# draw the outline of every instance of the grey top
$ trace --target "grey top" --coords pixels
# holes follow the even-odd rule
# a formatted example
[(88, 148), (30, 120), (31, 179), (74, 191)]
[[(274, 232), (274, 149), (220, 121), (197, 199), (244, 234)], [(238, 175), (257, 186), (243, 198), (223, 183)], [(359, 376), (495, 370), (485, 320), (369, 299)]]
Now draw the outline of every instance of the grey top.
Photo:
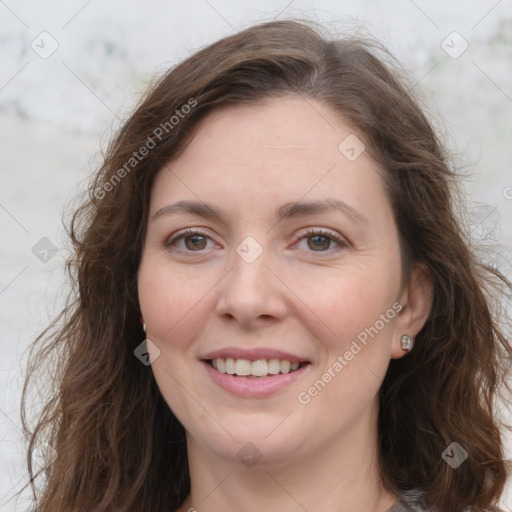
[(428, 512), (425, 499), (423, 493), (418, 489), (414, 489), (403, 492), (399, 498), (398, 502), (390, 508), (387, 512)]

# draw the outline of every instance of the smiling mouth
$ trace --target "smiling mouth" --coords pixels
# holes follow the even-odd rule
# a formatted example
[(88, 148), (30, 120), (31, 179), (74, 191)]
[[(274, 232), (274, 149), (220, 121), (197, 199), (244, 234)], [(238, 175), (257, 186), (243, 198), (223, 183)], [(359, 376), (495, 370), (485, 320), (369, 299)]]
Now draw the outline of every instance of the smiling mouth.
[(277, 359), (260, 359), (252, 361), (247, 359), (231, 358), (216, 358), (204, 361), (219, 372), (237, 377), (254, 378), (262, 378), (271, 377), (276, 375), (292, 373), (310, 363), (306, 361), (300, 362)]

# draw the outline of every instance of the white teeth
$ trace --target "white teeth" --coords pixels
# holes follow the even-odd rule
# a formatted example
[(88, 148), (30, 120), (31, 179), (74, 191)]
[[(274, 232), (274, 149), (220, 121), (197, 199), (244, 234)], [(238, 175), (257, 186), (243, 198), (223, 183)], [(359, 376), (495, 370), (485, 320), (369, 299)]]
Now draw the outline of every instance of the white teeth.
[(268, 373), (271, 374), (278, 374), (280, 371), (280, 361), (277, 359), (270, 359), (268, 363)]
[(232, 375), (243, 376), (265, 377), (269, 375), (286, 374), (299, 369), (300, 362), (292, 362), (287, 360), (271, 359), (269, 360), (263, 359), (252, 361), (247, 359), (223, 358), (217, 358), (212, 360), (212, 366), (220, 372)]
[(282, 360), (280, 362), (280, 372), (286, 374), (290, 372), (291, 365), (290, 361)]
[(268, 365), (267, 361), (265, 359), (261, 360), (257, 360), (252, 362), (251, 367), (251, 374), (255, 376), (264, 376), (268, 375)]
[[(225, 363), (225, 373), (233, 375), (234, 373), (235, 375), (235, 360), (232, 358), (226, 358)], [(217, 360), (217, 362), (219, 358), (220, 359), (219, 357)]]
[(235, 373), (240, 376), (247, 376), (251, 374), (251, 363), (249, 360), (245, 359), (236, 359), (235, 362)]

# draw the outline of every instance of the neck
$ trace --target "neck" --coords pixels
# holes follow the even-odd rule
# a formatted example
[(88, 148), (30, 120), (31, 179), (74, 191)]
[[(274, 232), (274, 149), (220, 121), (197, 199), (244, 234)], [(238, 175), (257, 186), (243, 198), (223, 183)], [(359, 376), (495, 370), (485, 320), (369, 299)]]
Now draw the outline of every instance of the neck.
[(264, 465), (260, 462), (249, 468), (239, 463), (220, 458), (200, 446), (189, 436), (187, 440), (192, 492), (178, 512), (214, 512), (220, 510), (228, 512), (242, 510), (249, 512), (259, 512), (263, 510), (278, 510), (282, 512), (305, 510), (312, 512), (329, 510), (339, 512), (385, 512), (396, 502), (396, 498), (382, 486), (378, 471), (377, 426), (375, 409), (370, 410), (357, 421), (328, 442), (323, 442), (308, 454), (293, 460), (293, 464), (276, 463)]

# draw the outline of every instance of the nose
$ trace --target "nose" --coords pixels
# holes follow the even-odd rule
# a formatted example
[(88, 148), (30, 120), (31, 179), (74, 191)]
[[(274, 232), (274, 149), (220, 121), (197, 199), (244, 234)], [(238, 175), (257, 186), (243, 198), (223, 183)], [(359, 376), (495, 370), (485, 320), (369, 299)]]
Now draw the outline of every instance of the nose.
[(288, 302), (286, 298), (286, 288), (279, 276), (279, 271), (267, 259), (264, 252), (256, 261), (249, 263), (235, 253), (231, 270), (220, 283), (220, 289), (216, 307), (216, 314), (225, 321), (236, 323), (247, 329), (254, 329), (282, 319), (286, 316), (288, 308)]

